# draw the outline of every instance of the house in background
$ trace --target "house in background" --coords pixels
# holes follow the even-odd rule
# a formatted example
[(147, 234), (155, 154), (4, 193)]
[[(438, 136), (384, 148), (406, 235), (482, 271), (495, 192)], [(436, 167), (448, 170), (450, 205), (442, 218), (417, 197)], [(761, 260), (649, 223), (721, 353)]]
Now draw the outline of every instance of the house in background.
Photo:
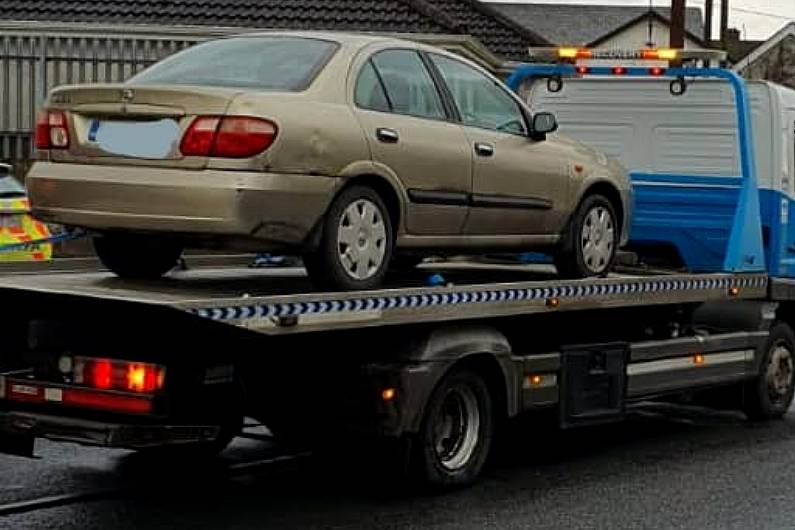
[(27, 0), (2, 0), (0, 10), (0, 161), (12, 161), (23, 174), (31, 153), (32, 133), (36, 111), (51, 88), (63, 84), (123, 81), (139, 70), (179, 50), (206, 39), (227, 34), (266, 29), (340, 30), (398, 35), (441, 46), (461, 54), (497, 72), (507, 70), (512, 61), (524, 60), (530, 47), (550, 44), (542, 37), (478, 0), (329, 0), (322, 2), (299, 0), (216, 1), (196, 0)]
[[(670, 9), (637, 6), (552, 4), (542, 4), (507, 2), (495, 2), (489, 4), (512, 20), (557, 46), (580, 46), (601, 49), (618, 49), (635, 50), (647, 47), (665, 48), (669, 46), (670, 23)], [(704, 23), (702, 9), (695, 7), (686, 9), (686, 20), (685, 48), (703, 48)]]
[(765, 42), (753, 41), (743, 41), (739, 39), (739, 32), (734, 32), (732, 40), (738, 49), (737, 56), (734, 62), (734, 69), (746, 78), (768, 80), (795, 89), (795, 23), (790, 22)]

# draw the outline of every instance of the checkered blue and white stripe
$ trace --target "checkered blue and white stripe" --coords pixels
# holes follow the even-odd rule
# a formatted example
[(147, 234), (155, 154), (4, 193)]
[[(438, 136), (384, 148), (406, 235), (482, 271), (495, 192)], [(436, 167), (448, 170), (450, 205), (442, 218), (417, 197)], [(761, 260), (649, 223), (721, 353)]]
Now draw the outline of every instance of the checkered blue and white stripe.
[(245, 320), (263, 318), (368, 311), (385, 311), (397, 309), (437, 307), (524, 301), (544, 301), (551, 298), (559, 299), (563, 303), (593, 297), (613, 297), (637, 294), (650, 295), (667, 294), (674, 291), (698, 291), (727, 290), (731, 288), (764, 288), (767, 284), (767, 278), (763, 276), (733, 277), (683, 279), (679, 278), (637, 279), (605, 283), (574, 282), (570, 284), (547, 287), (542, 285), (529, 287), (515, 288), (508, 286), (493, 289), (437, 291), (421, 294), (380, 294), (347, 299), (322, 299), (298, 302), (254, 303), (216, 307), (193, 308), (189, 311), (201, 317), (219, 321)]

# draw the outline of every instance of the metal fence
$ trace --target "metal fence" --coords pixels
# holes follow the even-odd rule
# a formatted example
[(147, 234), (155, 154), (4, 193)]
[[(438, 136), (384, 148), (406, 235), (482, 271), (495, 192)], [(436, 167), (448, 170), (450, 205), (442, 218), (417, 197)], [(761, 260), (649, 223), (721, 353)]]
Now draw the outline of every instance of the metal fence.
[(59, 85), (100, 82), (121, 82), (145, 67), (173, 53), (220, 32), (211, 30), (191, 35), (183, 31), (160, 35), (128, 33), (116, 29), (111, 31), (48, 28), (42, 31), (41, 25), (29, 29), (17, 26), (7, 27), (0, 25), (0, 160), (10, 161), (20, 168), (27, 166), (32, 150), (32, 135), (37, 111), (51, 89)]

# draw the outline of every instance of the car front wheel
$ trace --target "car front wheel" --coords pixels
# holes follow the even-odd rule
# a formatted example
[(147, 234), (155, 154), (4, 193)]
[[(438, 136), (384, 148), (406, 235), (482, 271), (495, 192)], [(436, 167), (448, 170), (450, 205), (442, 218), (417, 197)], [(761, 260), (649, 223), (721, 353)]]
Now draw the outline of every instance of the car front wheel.
[(620, 236), (620, 230), (614, 208), (610, 201), (602, 195), (590, 195), (583, 200), (573, 215), (563, 235), (561, 247), (555, 258), (555, 264), (560, 275), (569, 278), (581, 278), (607, 275), (615, 259)]
[(323, 222), (321, 241), (316, 251), (304, 257), (304, 261), (311, 280), (321, 288), (344, 290), (357, 290), (374, 288), (380, 285), (388, 268), (393, 249), (393, 231), (388, 211), (379, 195), (370, 188), (362, 186), (352, 186), (342, 192), (332, 204)]

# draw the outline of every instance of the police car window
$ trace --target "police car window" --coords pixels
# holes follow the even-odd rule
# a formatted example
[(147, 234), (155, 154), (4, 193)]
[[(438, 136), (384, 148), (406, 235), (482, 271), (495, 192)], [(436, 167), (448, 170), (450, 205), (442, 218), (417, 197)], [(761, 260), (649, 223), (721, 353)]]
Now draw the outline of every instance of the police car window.
[(468, 65), (441, 55), (431, 54), (432, 60), (439, 70), (451, 92), (462, 119), (465, 125), (483, 128), (521, 135), (526, 134), (526, 126), (524, 116), (515, 100), (501, 87), (496, 84), (492, 79)]
[(445, 115), (439, 94), (428, 71), (417, 52), (410, 50), (385, 50), (373, 56), (372, 61), (381, 77), (394, 113), (437, 119), (444, 119)]

